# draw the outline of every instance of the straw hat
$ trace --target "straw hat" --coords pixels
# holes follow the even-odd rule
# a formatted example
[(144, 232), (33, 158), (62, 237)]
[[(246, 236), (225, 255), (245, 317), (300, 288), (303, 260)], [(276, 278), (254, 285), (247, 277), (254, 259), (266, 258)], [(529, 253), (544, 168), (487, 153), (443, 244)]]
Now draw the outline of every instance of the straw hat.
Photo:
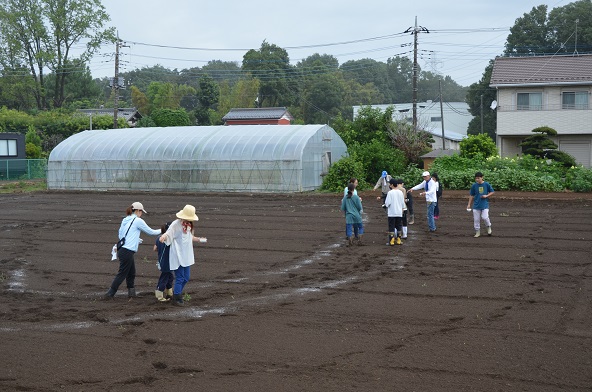
[(186, 205), (183, 209), (176, 214), (176, 215), (179, 219), (183, 219), (189, 221), (198, 221), (198, 217), (195, 213), (195, 207), (191, 205)]

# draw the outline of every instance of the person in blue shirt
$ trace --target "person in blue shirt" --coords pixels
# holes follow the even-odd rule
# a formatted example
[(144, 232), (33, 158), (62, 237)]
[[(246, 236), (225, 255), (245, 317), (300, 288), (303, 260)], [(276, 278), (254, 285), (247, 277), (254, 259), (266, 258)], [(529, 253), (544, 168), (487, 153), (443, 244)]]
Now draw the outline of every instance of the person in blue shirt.
[(105, 299), (113, 299), (121, 283), (125, 280), (127, 285), (129, 298), (136, 297), (135, 282), (136, 271), (134, 257), (141, 242), (140, 233), (143, 232), (149, 235), (157, 236), (161, 234), (161, 229), (151, 229), (140, 216), (146, 212), (142, 204), (138, 202), (135, 202), (126, 209), (126, 215), (123, 219), (119, 229), (118, 238), (121, 239), (125, 237), (125, 244), (116, 252), (120, 262), (119, 270), (108, 291), (103, 297)]
[(494, 191), (493, 187), (487, 182), (483, 180), (483, 175), (480, 171), (475, 174), (475, 181), (470, 190), (470, 195), (467, 207), (467, 211), (471, 211), (472, 206), (475, 235), (474, 235), (475, 238), (480, 237), (480, 221), (483, 220), (487, 228), (487, 233), (490, 237), (492, 235), (491, 222), (489, 216), (489, 199), (492, 194), (493, 196)]

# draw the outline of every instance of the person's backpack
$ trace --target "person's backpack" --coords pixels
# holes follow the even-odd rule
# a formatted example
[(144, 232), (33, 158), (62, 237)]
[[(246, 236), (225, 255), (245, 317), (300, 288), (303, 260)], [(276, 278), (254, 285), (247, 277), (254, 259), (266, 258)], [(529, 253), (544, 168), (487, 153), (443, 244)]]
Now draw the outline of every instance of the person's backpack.
[(437, 198), (438, 198), (442, 197), (443, 187), (441, 183), (438, 183), (438, 190), (436, 192)]

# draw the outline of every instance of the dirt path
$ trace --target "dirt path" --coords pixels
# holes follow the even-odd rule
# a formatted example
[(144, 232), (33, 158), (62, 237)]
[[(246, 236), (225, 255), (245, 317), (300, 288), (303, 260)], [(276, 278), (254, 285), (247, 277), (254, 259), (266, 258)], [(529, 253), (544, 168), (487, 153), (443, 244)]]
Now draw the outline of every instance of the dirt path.
[[(0, 264), (2, 355), (0, 359), (0, 391), (144, 391), (148, 390), (269, 391), (584, 391), (592, 390), (592, 265), (590, 254), (592, 235), (592, 201), (589, 194), (523, 194), (499, 192), (490, 204), (494, 235), (473, 239), (471, 218), (465, 210), (466, 192), (446, 191), (436, 234), (426, 232), (425, 203), (416, 201), (416, 223), (410, 227), (410, 238), (401, 246), (385, 247), (386, 217), (372, 193), (363, 193), (367, 235), (364, 246), (346, 248), (338, 195), (38, 193), (0, 196)], [(142, 297), (129, 301), (123, 294), (124, 284), (113, 302), (100, 301), (118, 267), (108, 260), (125, 206), (139, 199), (150, 213), (143, 217), (151, 227), (158, 227), (189, 202), (197, 206), (199, 236), (208, 236), (208, 244), (196, 247), (197, 262), (186, 290), (191, 296), (188, 306), (181, 308), (155, 302), (153, 294), (159, 273), (152, 247), (154, 239), (146, 236), (136, 256), (136, 286)]]

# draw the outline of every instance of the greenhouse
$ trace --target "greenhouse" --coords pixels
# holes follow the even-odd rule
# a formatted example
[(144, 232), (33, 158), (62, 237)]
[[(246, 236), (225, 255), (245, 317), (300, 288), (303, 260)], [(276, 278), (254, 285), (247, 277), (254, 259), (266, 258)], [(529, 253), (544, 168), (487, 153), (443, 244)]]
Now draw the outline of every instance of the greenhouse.
[(319, 187), (330, 166), (346, 154), (346, 145), (336, 132), (328, 125), (237, 125), (233, 126), (199, 126), (156, 128), (136, 128), (83, 131), (66, 139), (53, 149), (48, 160), (47, 184), (49, 189), (80, 190), (204, 191), (298, 192), (315, 190)]

